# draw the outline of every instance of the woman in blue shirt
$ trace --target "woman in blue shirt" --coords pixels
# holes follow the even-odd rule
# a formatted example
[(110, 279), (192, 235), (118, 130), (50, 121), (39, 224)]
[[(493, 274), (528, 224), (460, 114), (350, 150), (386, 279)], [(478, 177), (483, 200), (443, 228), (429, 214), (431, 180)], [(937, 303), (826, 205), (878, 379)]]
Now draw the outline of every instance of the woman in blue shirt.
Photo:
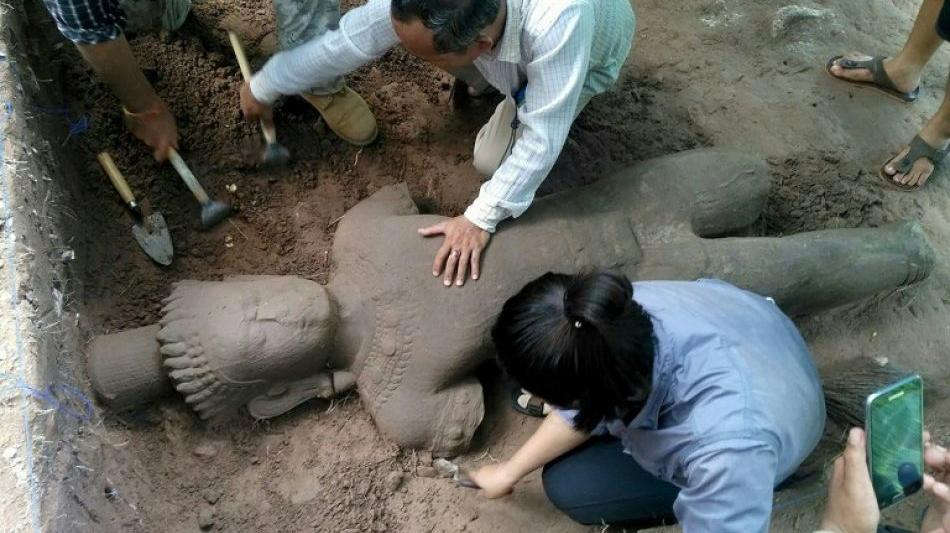
[(544, 465), (543, 486), (553, 504), (576, 520), (585, 524), (618, 523), (645, 526), (676, 518), (686, 531), (749, 532), (768, 530), (774, 487), (793, 473), (815, 446), (823, 432), (825, 413), (820, 381), (806, 345), (794, 325), (771, 300), (716, 280), (630, 283), (623, 274), (608, 271), (579, 276), (548, 273), (527, 285), (506, 303), (492, 333), (501, 365), (523, 388), (557, 408), (510, 460), (470, 473), (489, 498), (506, 495), (521, 477)]

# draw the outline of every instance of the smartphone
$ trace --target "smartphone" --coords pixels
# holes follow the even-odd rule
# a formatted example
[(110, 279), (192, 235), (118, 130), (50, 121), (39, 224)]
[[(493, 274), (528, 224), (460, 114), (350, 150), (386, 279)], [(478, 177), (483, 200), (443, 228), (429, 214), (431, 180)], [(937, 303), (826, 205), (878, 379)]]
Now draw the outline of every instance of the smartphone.
[(923, 383), (919, 375), (912, 375), (869, 395), (866, 402), (866, 425), (868, 466), (878, 503), (881, 509), (898, 502), (920, 490), (923, 483)]

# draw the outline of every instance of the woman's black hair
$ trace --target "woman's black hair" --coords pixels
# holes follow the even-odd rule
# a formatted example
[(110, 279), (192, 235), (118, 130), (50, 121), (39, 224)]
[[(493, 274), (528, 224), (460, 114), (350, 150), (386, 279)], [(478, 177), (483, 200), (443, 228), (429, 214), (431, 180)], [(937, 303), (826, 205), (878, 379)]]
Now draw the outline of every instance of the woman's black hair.
[(608, 270), (573, 276), (550, 272), (529, 283), (506, 302), (492, 332), (500, 364), (524, 389), (557, 407), (579, 409), (573, 423), (579, 430), (591, 431), (601, 420), (616, 418), (630, 419), (642, 408), (651, 388), (655, 343), (651, 318), (634, 299), (632, 285), (623, 273)]

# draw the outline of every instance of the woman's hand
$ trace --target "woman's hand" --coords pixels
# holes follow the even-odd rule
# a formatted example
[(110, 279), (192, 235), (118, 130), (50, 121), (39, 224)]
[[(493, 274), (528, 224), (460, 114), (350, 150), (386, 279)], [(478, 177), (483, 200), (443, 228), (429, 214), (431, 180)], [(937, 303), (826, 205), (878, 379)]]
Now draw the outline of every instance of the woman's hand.
[(468, 475), (479, 487), (483, 495), (490, 499), (500, 498), (511, 493), (514, 486), (519, 479), (510, 472), (508, 463), (499, 463), (484, 466), (474, 471), (469, 472)]
[(501, 497), (511, 493), (514, 485), (522, 478), (558, 457), (584, 443), (590, 436), (586, 433), (577, 431), (558, 414), (552, 413), (546, 417), (539, 427), (523, 446), (508, 460), (504, 462), (485, 466), (477, 470), (468, 472), (468, 477), (480, 487), (484, 496), (491, 499)]

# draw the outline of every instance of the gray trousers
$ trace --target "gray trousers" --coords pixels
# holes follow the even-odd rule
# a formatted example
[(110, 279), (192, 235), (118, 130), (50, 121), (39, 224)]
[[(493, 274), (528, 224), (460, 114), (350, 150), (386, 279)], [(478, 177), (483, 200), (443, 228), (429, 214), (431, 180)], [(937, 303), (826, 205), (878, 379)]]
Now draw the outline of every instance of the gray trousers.
[[(291, 49), (338, 27), (341, 15), (339, 0), (272, 0), (276, 16), (278, 43), (281, 50)], [(191, 8), (192, 0), (120, 0), (120, 4), (126, 15), (127, 22), (126, 31), (133, 32), (175, 31), (183, 24)], [(332, 94), (342, 89), (344, 85), (344, 78), (339, 78), (326, 85), (313, 88), (308, 92), (319, 95)]]
[[(339, 0), (273, 0), (278, 34), (278, 44), (281, 50), (291, 49), (318, 37), (326, 32), (337, 28), (341, 17)], [(343, 77), (336, 79), (324, 86), (311, 88), (308, 92), (319, 95), (331, 94), (340, 91), (344, 85)]]

